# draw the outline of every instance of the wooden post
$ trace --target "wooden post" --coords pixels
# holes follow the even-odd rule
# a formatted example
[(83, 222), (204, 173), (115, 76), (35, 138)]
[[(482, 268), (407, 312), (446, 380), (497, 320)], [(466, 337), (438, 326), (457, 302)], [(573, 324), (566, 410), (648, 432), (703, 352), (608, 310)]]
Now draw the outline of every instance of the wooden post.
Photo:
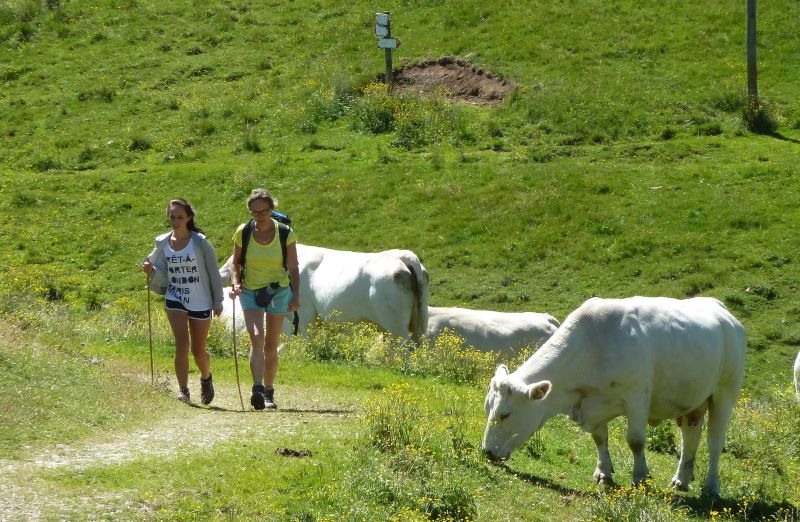
[[(385, 53), (386, 83), (390, 91), (393, 83), (393, 73), (392, 54), (392, 50), (388, 48), (384, 49)], [(385, 12), (387, 18), (386, 29), (387, 33), (385, 38), (391, 38), (391, 31), (390, 12)]]
[(388, 88), (390, 91), (394, 80), (393, 75), (392, 52), (392, 48), (396, 48), (399, 44), (399, 40), (392, 38), (390, 24), (390, 12), (381, 12), (376, 14), (376, 21), (375, 34), (379, 39), (377, 43), (379, 47), (384, 49), (385, 63), (385, 80)]
[(748, 97), (750, 103), (758, 103), (757, 77), (756, 50), (756, 0), (747, 0), (747, 64), (748, 86)]
[(393, 80), (392, 50), (387, 48), (388, 49), (384, 49), (385, 53), (386, 71), (386, 80), (390, 89), (393, 83)]

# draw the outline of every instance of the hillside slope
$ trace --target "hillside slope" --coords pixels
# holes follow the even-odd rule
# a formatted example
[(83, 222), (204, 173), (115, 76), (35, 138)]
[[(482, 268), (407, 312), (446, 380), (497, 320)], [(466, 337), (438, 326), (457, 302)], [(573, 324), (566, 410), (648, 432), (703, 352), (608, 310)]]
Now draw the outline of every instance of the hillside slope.
[(0, 212), (0, 260), (13, 275), (1, 283), (4, 312), (20, 315), (28, 300), (73, 303), (95, 314), (121, 297), (141, 298), (142, 276), (137, 264), (164, 225), (163, 203), (175, 194), (189, 198), (199, 209), (198, 220), (225, 258), (233, 228), (246, 217), (243, 200), (254, 185), (268, 185), (295, 220), (301, 241), (337, 248), (372, 250), (402, 247), (418, 251), (432, 275), (431, 304), (545, 311), (562, 318), (590, 295), (711, 295), (722, 299), (746, 323), (751, 339), (749, 383), (786, 379), (800, 336), (800, 309), (794, 303), (798, 273), (793, 232), (798, 219), (799, 35), (786, 22), (800, 16), (800, 4), (786, 0), (761, 6), (759, 14), (760, 88), (780, 126), (773, 136), (750, 135), (740, 127), (744, 78), (744, 6), (739, 2), (510, 2), (492, 6), (485, 2), (401, 1), (386, 4), (402, 47), (394, 54), (397, 66), (446, 55), (460, 56), (519, 86), (500, 108), (454, 106), (442, 100), (391, 99), (372, 83), (383, 71), (383, 53), (373, 44), (374, 5), (307, 1), (154, 2), (149, 0), (40, 2), (19, 0), (0, 7)]

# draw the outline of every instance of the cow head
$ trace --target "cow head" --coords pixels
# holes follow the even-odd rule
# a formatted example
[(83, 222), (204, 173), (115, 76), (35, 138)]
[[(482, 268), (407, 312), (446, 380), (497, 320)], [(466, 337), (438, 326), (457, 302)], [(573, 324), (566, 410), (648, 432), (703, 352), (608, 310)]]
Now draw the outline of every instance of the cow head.
[(490, 383), (484, 406), (488, 420), (481, 449), (493, 460), (509, 458), (511, 452), (523, 444), (548, 418), (546, 403), (551, 387), (550, 381), (541, 381), (529, 385), (510, 375), (505, 365), (500, 365)]

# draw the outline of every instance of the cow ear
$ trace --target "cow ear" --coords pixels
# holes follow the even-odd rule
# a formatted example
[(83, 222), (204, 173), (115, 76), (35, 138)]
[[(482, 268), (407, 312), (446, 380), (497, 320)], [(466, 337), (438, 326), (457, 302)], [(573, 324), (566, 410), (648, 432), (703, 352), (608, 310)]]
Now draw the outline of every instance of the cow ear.
[(540, 400), (545, 398), (549, 393), (551, 389), (551, 385), (550, 381), (544, 381), (539, 382), (529, 385), (527, 389), (527, 394), (530, 399), (535, 400)]

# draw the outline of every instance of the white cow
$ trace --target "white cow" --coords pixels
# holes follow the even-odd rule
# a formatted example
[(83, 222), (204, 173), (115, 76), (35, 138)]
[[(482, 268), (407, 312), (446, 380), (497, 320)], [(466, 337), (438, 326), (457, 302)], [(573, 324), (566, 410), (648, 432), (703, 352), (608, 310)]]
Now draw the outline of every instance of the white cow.
[(230, 328), (234, 319), (234, 310), (235, 312), (236, 334), (240, 336), (246, 332), (246, 328), (244, 323), (244, 319), (239, 299), (232, 301), (229, 296), (231, 289), (230, 285), (223, 288), (223, 309), (220, 317), (227, 323)]
[[(311, 322), (318, 317), (339, 322), (351, 322), (368, 321), (397, 338), (419, 340), (426, 330), (427, 322), (429, 280), (427, 271), (415, 254), (408, 250), (397, 249), (374, 253), (343, 251), (298, 244), (297, 249), (300, 274), (300, 295), (299, 332), (304, 333)], [(231, 259), (219, 270), (224, 280), (230, 282), (230, 269)]]
[(647, 423), (676, 417), (682, 436), (681, 457), (671, 486), (685, 490), (694, 478), (694, 463), (705, 413), (708, 409), (708, 442), (709, 462), (704, 489), (715, 496), (719, 494), (718, 464), (725, 440), (727, 427), (743, 380), (746, 337), (743, 327), (718, 300), (702, 297), (687, 299), (633, 297), (619, 300), (592, 298), (569, 315), (555, 334), (516, 371), (509, 374), (506, 366), (500, 365), (491, 381), (485, 403), (488, 420), (482, 446), (491, 458), (506, 458), (550, 418), (559, 413), (565, 413), (591, 435), (597, 447), (598, 461), (593, 478), (599, 482), (612, 482), (613, 468), (608, 449), (608, 421), (622, 415), (628, 417), (627, 442), (634, 456), (633, 481), (636, 485), (648, 476), (648, 468), (644, 453)]
[(794, 363), (794, 383), (796, 395), (796, 400), (800, 402), (800, 353), (799, 351)]
[(436, 307), (428, 306), (428, 324), (426, 336), (433, 341), (445, 328), (465, 340), (464, 344), (482, 351), (494, 351), (510, 355), (516, 350), (528, 346), (539, 345), (548, 339), (558, 328), (559, 322), (550, 314), (531, 312), (519, 312), (515, 313), (468, 309), (453, 307)]

